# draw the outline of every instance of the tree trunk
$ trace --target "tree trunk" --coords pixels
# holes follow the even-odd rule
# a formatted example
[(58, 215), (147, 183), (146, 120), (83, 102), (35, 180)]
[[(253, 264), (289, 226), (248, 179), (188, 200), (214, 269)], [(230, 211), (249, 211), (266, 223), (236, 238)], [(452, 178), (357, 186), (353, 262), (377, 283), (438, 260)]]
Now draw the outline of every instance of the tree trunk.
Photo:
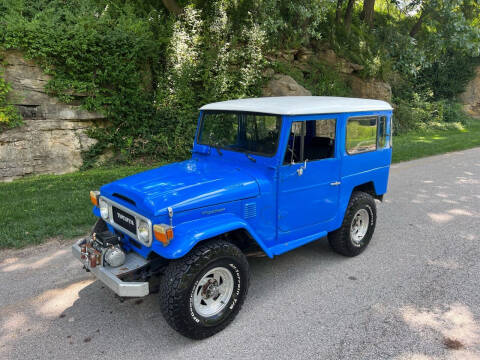
[(337, 24), (340, 24), (341, 19), (343, 2), (345, 0), (339, 0), (337, 1), (336, 14), (335, 19)]
[(361, 16), (368, 26), (371, 27), (373, 26), (374, 12), (375, 0), (364, 0), (362, 13)]
[(348, 34), (350, 32), (352, 20), (353, 12), (353, 8), (356, 0), (348, 0), (347, 6), (345, 14), (344, 19), (345, 28)]
[(416, 35), (421, 29), (424, 17), (426, 16), (426, 10), (423, 10), (420, 16), (417, 21), (414, 25), (410, 31), (409, 35), (412, 37), (415, 37)]
[(178, 4), (176, 0), (162, 0), (162, 1), (164, 5), (169, 11), (175, 15), (178, 15), (182, 13), (182, 9)]

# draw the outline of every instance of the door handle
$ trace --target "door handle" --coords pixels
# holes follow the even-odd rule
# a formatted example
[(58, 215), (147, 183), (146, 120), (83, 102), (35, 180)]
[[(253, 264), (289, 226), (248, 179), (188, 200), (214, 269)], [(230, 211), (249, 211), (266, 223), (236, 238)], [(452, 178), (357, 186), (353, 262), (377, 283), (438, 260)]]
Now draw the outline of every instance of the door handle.
[(338, 181), (330, 183), (331, 186), (338, 186), (342, 183)]

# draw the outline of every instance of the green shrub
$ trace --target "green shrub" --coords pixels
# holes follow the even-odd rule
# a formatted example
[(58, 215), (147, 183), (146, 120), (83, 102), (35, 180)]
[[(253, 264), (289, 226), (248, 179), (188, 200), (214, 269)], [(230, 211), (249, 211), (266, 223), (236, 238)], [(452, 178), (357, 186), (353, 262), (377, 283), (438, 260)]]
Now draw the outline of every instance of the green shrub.
[(8, 84), (3, 77), (2, 78), (3, 74), (0, 70), (0, 131), (17, 126), (21, 125), (22, 119), (16, 108), (12, 105), (7, 103), (7, 96), (12, 87)]
[(417, 97), (412, 101), (408, 102), (397, 100), (394, 113), (394, 125), (395, 133), (405, 133), (411, 130), (436, 130), (451, 129), (455, 128), (460, 129), (471, 119), (464, 112), (461, 105), (453, 101), (444, 100), (436, 101), (423, 101)]
[(289, 63), (278, 61), (272, 64), (276, 72), (288, 75), (311, 92), (315, 96), (351, 96), (351, 90), (346, 80), (332, 67), (315, 59), (311, 59), (305, 66), (308, 67), (308, 71), (305, 72)]
[[(414, 39), (408, 35), (412, 18), (400, 10), (390, 1), (378, 0), (373, 29), (366, 26), (360, 17), (361, 5), (357, 2), (350, 31), (335, 21), (335, 2), (328, 0), (240, 0), (182, 0), (183, 14), (176, 16), (170, 15), (160, 2), (149, 0), (0, 0), (0, 49), (22, 49), (27, 57), (35, 59), (53, 78), (46, 89), (66, 102), (79, 102), (78, 92), (86, 95), (83, 107), (105, 113), (109, 125), (91, 130), (90, 135), (98, 140), (97, 144), (84, 154), (85, 168), (95, 164), (95, 160), (106, 148), (114, 152), (116, 161), (128, 162), (134, 159), (157, 160), (178, 160), (188, 156), (196, 126), (199, 106), (209, 102), (260, 95), (263, 84), (263, 69), (270, 65), (267, 55), (291, 48), (307, 47), (315, 51), (329, 46), (340, 56), (365, 67), (359, 76), (386, 79), (392, 84), (397, 115), (397, 131), (464, 122), (462, 111), (451, 101), (472, 76), (478, 53), (479, 31), (475, 21), (463, 16), (458, 5), (460, 0), (435, 2), (435, 13), (427, 19), (420, 35)], [(315, 95), (350, 96), (348, 82), (336, 70), (319, 61), (311, 61), (308, 71), (302, 71), (290, 64), (273, 64), (277, 71), (289, 74)], [(17, 122), (13, 109), (2, 104), (1, 119), (8, 119), (9, 126)]]

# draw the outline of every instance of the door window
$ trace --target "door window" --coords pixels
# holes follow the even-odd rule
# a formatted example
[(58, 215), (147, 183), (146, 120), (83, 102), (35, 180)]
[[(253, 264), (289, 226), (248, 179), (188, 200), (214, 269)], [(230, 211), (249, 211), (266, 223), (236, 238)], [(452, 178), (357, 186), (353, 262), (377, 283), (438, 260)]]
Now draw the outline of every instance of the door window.
[(347, 122), (346, 143), (346, 150), (349, 155), (377, 150), (377, 123), (378, 117), (374, 116), (370, 116), (368, 117), (361, 117), (349, 118)]
[(335, 156), (335, 145), (336, 119), (323, 119), (321, 120), (312, 120), (293, 122), (284, 159), (284, 164), (289, 164), (297, 162), (321, 160), (322, 159), (331, 158)]

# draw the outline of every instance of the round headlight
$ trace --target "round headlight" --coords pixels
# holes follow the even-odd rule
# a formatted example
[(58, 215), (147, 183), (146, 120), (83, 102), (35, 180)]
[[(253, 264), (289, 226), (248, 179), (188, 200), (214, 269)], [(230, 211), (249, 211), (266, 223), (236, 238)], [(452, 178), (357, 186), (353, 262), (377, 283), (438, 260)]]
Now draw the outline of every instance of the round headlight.
[(149, 232), (150, 234), (148, 223), (144, 221), (140, 220), (139, 224), (138, 225), (138, 233), (137, 233), (139, 240), (141, 240), (143, 242), (148, 242), (149, 238)]
[(101, 200), (100, 201), (99, 206), (101, 217), (105, 220), (107, 220), (109, 217), (109, 211), (108, 204), (105, 202)]

